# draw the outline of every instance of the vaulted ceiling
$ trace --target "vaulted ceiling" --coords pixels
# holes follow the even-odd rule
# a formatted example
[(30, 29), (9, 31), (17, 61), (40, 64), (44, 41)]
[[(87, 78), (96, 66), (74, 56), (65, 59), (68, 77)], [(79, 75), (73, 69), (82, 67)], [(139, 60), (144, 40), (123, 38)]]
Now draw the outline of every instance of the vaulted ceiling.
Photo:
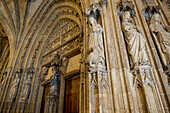
[(2, 23), (4, 28), (5, 29), (7, 34), (10, 35), (12, 34), (12, 37), (16, 40), (10, 40), (14, 43), (17, 44), (19, 42), (19, 38), (22, 34), (25, 28), (31, 19), (34, 14), (36, 10), (40, 5), (43, 1), (47, 1), (45, 0), (0, 0), (0, 23)]

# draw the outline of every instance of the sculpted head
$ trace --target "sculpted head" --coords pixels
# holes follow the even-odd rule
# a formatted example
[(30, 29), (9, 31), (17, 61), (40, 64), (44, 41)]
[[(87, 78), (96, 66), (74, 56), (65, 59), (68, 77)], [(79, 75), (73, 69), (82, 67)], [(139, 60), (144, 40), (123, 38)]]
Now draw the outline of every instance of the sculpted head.
[(123, 15), (123, 20), (129, 20), (131, 16), (130, 12), (129, 11), (125, 11)]
[(160, 23), (161, 18), (160, 14), (156, 13), (153, 15), (153, 17), (155, 21), (159, 21)]
[(151, 22), (150, 23), (156, 22), (160, 23), (161, 21), (161, 15), (157, 13), (153, 14), (153, 15), (151, 19)]
[(98, 23), (97, 22), (95, 18), (93, 17), (89, 17), (89, 20), (90, 24), (94, 25)]

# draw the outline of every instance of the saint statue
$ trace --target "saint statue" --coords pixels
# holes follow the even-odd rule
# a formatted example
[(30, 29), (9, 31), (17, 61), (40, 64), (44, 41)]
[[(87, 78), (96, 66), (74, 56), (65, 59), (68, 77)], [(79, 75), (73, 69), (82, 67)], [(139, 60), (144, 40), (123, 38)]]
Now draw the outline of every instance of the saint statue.
[(86, 63), (88, 63), (90, 67), (91, 65), (93, 68), (93, 66), (101, 64), (101, 65), (105, 65), (104, 49), (103, 42), (103, 34), (102, 36), (103, 30), (100, 24), (98, 24), (95, 18), (91, 16), (90, 18), (89, 16), (89, 21), (90, 27), (89, 32), (90, 30), (89, 39), (89, 54), (87, 58)]
[(4, 71), (3, 74), (3, 79), (0, 85), (0, 92), (1, 92), (4, 86), (5, 82), (7, 78), (7, 71)]
[(146, 50), (146, 42), (144, 38), (144, 37), (141, 32), (143, 31), (139, 28), (141, 27), (137, 27), (130, 21), (131, 19), (131, 15), (129, 11), (125, 11), (123, 15), (122, 22), (122, 29), (125, 36), (126, 44), (127, 42), (127, 49), (130, 56), (130, 60), (131, 68), (135, 68), (139, 66), (145, 65), (149, 65), (149, 62)]
[(52, 69), (52, 73), (50, 87), (50, 91), (49, 95), (57, 95), (57, 92), (58, 88), (57, 90), (58, 86), (59, 78), (59, 74), (57, 68), (54, 66)]
[(27, 100), (29, 96), (31, 85), (32, 79), (31, 81), (32, 74), (28, 74), (28, 78), (26, 80), (24, 84), (25, 86), (24, 87), (23, 94), (21, 99), (23, 100)]
[(150, 21), (150, 28), (154, 36), (156, 36), (157, 42), (158, 40), (158, 45), (156, 46), (160, 46), (162, 52), (165, 56), (165, 60), (164, 58), (162, 59), (165, 66), (169, 65), (170, 63), (170, 26), (167, 27), (167, 32), (161, 23), (161, 15), (157, 13), (156, 13), (154, 14), (153, 15)]
[(16, 96), (17, 93), (20, 80), (20, 76), (18, 70), (16, 73), (16, 76), (14, 80), (12, 81), (11, 86), (9, 93), (9, 97), (13, 100)]

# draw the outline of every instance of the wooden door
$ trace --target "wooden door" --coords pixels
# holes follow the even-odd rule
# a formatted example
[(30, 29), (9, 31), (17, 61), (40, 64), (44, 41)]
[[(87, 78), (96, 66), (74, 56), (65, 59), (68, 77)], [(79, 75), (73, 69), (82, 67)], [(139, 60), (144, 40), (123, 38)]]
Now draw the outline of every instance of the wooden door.
[(44, 86), (44, 90), (43, 95), (41, 107), (41, 113), (44, 113), (45, 107), (45, 100), (47, 96), (50, 91), (50, 84), (46, 84), (48, 85)]
[(78, 75), (74, 76), (68, 79), (66, 79), (65, 95), (64, 109), (64, 113), (79, 113), (79, 98), (80, 82), (80, 77), (81, 76)]

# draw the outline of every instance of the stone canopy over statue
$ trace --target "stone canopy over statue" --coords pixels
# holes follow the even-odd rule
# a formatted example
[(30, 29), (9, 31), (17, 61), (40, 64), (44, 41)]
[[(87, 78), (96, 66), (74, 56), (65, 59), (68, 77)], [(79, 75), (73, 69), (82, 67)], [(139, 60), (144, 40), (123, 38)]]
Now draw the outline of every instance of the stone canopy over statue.
[(161, 15), (157, 13), (153, 14), (151, 19), (150, 22), (150, 28), (153, 34), (156, 38), (157, 42), (158, 40), (157, 46), (160, 47), (161, 55), (161, 57), (163, 52), (163, 56), (162, 60), (164, 64), (164, 66), (166, 66), (170, 65), (170, 26), (168, 26), (167, 25), (166, 30), (161, 23)]
[(148, 54), (147, 56), (146, 47), (146, 42), (143, 35), (142, 35), (140, 27), (134, 25), (131, 21), (131, 15), (129, 11), (125, 11), (122, 17), (122, 28), (125, 38), (127, 44), (127, 48), (129, 55), (131, 67), (132, 69), (136, 68), (140, 66), (144, 66), (149, 65)]

